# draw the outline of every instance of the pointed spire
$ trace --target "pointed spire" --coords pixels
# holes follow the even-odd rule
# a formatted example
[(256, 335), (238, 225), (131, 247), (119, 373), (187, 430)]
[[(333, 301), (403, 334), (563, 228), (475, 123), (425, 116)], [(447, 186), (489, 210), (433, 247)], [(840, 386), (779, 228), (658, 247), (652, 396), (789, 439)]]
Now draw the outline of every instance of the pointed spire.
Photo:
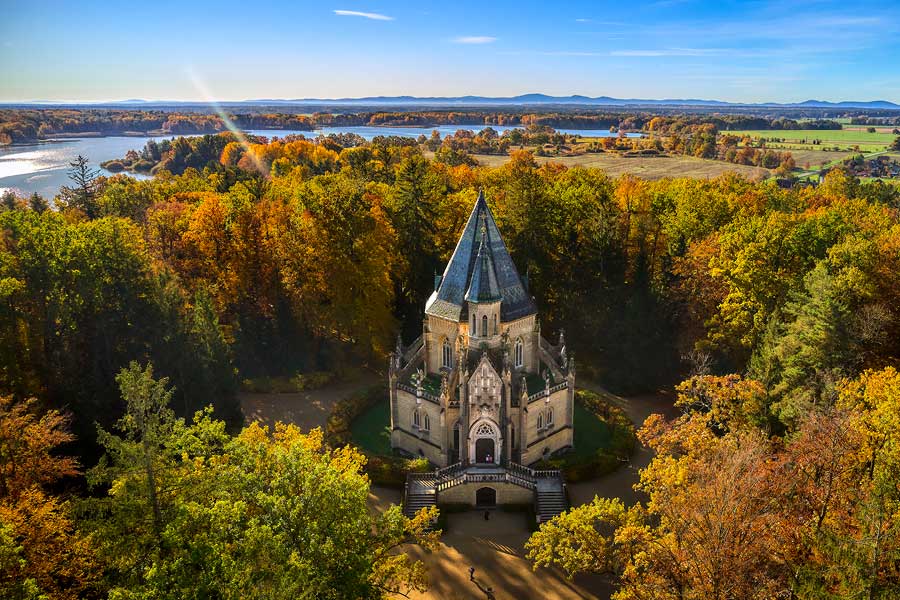
[(497, 280), (491, 249), (487, 242), (487, 229), (484, 223), (485, 217), (482, 213), (481, 240), (470, 282), (469, 287), (465, 295), (465, 300), (474, 303), (487, 303), (500, 301), (502, 298)]
[[(481, 277), (482, 268), (485, 262), (491, 262), (492, 269), (485, 269), (486, 279), (490, 279), (492, 274), (501, 303), (500, 319), (505, 322), (537, 313), (535, 304), (522, 281), (505, 245), (484, 196), (483, 191), (479, 191), (477, 199), (452, 256), (449, 261), (436, 291), (431, 295), (426, 306), (426, 314), (457, 321), (466, 318), (465, 309), (467, 294), (473, 287), (473, 279)], [(475, 287), (480, 291), (483, 281)]]

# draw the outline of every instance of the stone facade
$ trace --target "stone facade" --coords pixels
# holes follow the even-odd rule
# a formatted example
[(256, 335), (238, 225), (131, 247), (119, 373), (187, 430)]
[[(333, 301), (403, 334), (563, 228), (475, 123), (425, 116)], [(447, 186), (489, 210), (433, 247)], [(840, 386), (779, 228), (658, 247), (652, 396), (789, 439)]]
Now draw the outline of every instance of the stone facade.
[(441, 468), (456, 463), (504, 465), (511, 462), (529, 465), (573, 445), (573, 412), (575, 368), (561, 332), (555, 345), (542, 338), (536, 306), (510, 257), (483, 196), (479, 196), (454, 253), (426, 305), (422, 335), (407, 347), (399, 340), (390, 360), (391, 446), (410, 455), (423, 456)]
[(478, 497), (479, 490), (491, 489), (494, 494), (494, 501), (495, 505), (513, 504), (524, 505), (534, 503), (534, 492), (529, 489), (509, 483), (492, 483), (462, 485), (440, 492), (440, 504), (463, 504), (474, 506), (480, 504)]

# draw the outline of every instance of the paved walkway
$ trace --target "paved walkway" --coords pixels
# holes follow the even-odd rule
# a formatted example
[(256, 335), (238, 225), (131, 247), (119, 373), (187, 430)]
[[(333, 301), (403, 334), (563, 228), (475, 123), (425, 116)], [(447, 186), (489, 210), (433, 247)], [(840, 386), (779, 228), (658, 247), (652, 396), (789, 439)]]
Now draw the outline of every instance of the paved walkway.
[[(490, 512), (490, 519), (486, 522), (481, 511), (449, 514), (447, 528), (442, 537), (439, 551), (427, 554), (417, 550), (413, 555), (425, 561), (429, 569), (430, 590), (423, 594), (412, 593), (411, 597), (425, 600), (466, 599), (481, 600), (493, 598), (501, 600), (554, 599), (566, 600), (607, 598), (613, 589), (602, 577), (580, 577), (571, 582), (558, 570), (542, 569), (533, 572), (531, 562), (525, 558), (524, 545), (530, 535), (525, 514), (495, 510)], [(475, 581), (469, 581), (469, 566), (475, 566)]]

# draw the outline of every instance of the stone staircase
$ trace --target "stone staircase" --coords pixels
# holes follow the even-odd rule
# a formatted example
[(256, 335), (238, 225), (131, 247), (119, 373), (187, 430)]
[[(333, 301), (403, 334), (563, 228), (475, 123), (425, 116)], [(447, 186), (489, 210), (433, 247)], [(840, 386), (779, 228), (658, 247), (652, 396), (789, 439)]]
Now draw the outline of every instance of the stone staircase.
[(537, 479), (535, 512), (539, 524), (547, 521), (560, 514), (568, 508), (564, 485), (561, 477), (541, 477)]
[(538, 523), (543, 523), (556, 516), (568, 508), (564, 479), (559, 470), (536, 470), (511, 462), (504, 467), (467, 466), (459, 463), (430, 473), (408, 473), (404, 491), (403, 512), (407, 517), (411, 517), (422, 508), (436, 505), (440, 492), (460, 485), (470, 484), (509, 483), (534, 491), (536, 519)]
[(411, 473), (407, 475), (407, 480), (404, 491), (403, 510), (404, 515), (411, 518), (421, 509), (436, 505), (436, 482), (434, 473)]

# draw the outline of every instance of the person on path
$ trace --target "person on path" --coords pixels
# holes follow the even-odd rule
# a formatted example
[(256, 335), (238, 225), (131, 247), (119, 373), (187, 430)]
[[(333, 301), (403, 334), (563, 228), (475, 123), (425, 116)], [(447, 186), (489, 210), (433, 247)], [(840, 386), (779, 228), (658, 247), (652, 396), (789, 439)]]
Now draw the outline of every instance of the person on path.
[(475, 568), (472, 566), (469, 567), (470, 581), (474, 581), (474, 578)]

